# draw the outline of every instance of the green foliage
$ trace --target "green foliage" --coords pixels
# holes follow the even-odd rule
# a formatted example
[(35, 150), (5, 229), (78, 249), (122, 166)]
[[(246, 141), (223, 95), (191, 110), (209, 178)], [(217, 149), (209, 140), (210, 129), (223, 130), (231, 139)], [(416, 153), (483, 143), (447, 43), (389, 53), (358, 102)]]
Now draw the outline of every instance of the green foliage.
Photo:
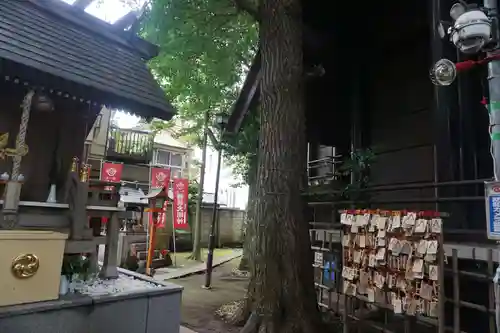
[[(204, 126), (204, 115), (207, 109), (213, 115), (222, 112), (228, 114), (239, 93), (241, 86), (255, 54), (258, 37), (258, 26), (254, 19), (244, 12), (238, 10), (233, 0), (151, 0), (143, 19), (141, 33), (146, 39), (160, 46), (160, 54), (150, 62), (150, 68), (179, 112), (172, 122), (153, 121), (153, 131), (159, 131), (165, 128), (172, 127), (174, 122), (182, 127), (176, 130), (177, 135), (190, 143), (200, 145)], [(238, 135), (226, 139), (225, 148), (226, 156), (234, 167), (234, 171), (246, 178), (250, 158), (255, 151), (258, 133), (258, 127), (254, 118)]]
[[(312, 185), (308, 189), (304, 194), (308, 196), (308, 200), (313, 201), (332, 201), (346, 199), (356, 201), (367, 201), (370, 194), (362, 190), (370, 186), (370, 168), (376, 159), (376, 155), (373, 150), (369, 149), (359, 149), (342, 161), (340, 165), (335, 170), (334, 177), (327, 181), (317, 181)], [(354, 177), (351, 183), (351, 173)]]
[(352, 173), (359, 174), (363, 173), (369, 169), (375, 158), (375, 153), (370, 149), (358, 149), (347, 159), (343, 161), (336, 171), (337, 174), (341, 176), (347, 176)]
[(231, 163), (234, 172), (242, 176), (244, 183), (249, 184), (251, 180), (250, 177), (250, 173), (258, 166), (257, 154), (259, 139), (259, 133), (260, 127), (258, 113), (256, 112), (251, 112), (247, 117), (240, 132), (236, 135), (226, 136), (224, 138), (223, 146), (225, 158)]
[(238, 93), (243, 78), (255, 52), (254, 48), (258, 37), (256, 25), (250, 17), (238, 11), (231, 0), (153, 0), (143, 22), (142, 33), (148, 40), (160, 46), (160, 55), (150, 62), (151, 68), (173, 103), (179, 112), (177, 117), (184, 125), (182, 136), (186, 135), (198, 142), (202, 132), (205, 109), (214, 113), (224, 111), (228, 112)]
[(85, 279), (92, 273), (90, 267), (90, 260), (89, 258), (79, 254), (70, 254), (63, 257), (62, 269), (61, 270), (61, 275), (65, 275), (69, 278), (74, 275), (78, 274)]
[(362, 196), (360, 192), (361, 189), (368, 187), (369, 183), (369, 170), (376, 157), (375, 153), (371, 149), (358, 149), (347, 159), (343, 161), (343, 162), (336, 171), (336, 174), (341, 177), (349, 177), (353, 173), (355, 181), (345, 186), (343, 192), (343, 196), (353, 200), (360, 200)]
[(149, 124), (150, 128), (155, 134), (163, 130), (170, 129), (171, 129), (174, 127), (174, 123), (172, 122), (167, 122), (160, 120), (156, 119), (153, 119)]

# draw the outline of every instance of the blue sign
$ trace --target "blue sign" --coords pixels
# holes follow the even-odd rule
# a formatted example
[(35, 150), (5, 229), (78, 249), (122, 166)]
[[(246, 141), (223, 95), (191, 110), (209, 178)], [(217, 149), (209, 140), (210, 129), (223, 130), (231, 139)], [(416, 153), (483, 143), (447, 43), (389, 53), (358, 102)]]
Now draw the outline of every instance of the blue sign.
[(335, 281), (335, 261), (326, 261), (324, 264), (324, 284), (331, 283), (332, 285)]
[(494, 240), (500, 240), (500, 182), (485, 182), (485, 196), (487, 224), (487, 234), (489, 239)]
[(489, 197), (489, 214), (490, 234), (495, 234), (499, 236), (500, 236), (500, 195), (493, 195)]

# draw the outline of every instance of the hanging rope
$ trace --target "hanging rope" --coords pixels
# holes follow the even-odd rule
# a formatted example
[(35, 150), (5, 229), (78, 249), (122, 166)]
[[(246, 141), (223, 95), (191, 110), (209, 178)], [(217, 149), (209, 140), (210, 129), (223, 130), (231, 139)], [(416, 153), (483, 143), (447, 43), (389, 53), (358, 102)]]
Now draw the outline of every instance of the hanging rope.
[(22, 111), (20, 127), (16, 142), (16, 148), (17, 154), (13, 158), (13, 166), (11, 178), (14, 181), (18, 179), (20, 173), (22, 156), (21, 152), (26, 150), (25, 139), (26, 141), (26, 136), (32, 103), (32, 99), (35, 93), (32, 89), (25, 96), (22, 105)]

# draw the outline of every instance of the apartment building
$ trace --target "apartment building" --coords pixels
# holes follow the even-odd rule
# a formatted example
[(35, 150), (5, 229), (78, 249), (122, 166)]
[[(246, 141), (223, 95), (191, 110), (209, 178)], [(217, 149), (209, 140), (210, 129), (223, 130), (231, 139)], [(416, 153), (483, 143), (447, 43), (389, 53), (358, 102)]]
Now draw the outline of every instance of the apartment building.
[(177, 139), (167, 130), (155, 134), (147, 128), (147, 125), (139, 125), (132, 128), (119, 128), (113, 121), (113, 110), (103, 108), (87, 138), (88, 159), (92, 167), (91, 178), (99, 178), (102, 161), (119, 162), (124, 163), (122, 174), (122, 182), (137, 182), (144, 191), (148, 190), (150, 178), (150, 166), (171, 168), (172, 179), (178, 177), (190, 178), (190, 169), (192, 154), (192, 149), (185, 143)]
[[(225, 159), (222, 159), (219, 181), (218, 198), (218, 203), (223, 207), (237, 209), (246, 209), (248, 198), (248, 186), (242, 184), (241, 178), (233, 172), (232, 168)], [(214, 197), (217, 171), (218, 153), (214, 148), (209, 146), (207, 149), (207, 156), (205, 170), (204, 192), (203, 201), (206, 203), (213, 203)], [(202, 150), (196, 147), (193, 154), (197, 160), (201, 160)]]
[[(201, 149), (197, 148), (193, 149), (173, 135), (170, 131), (166, 130), (155, 135), (147, 129), (147, 125), (138, 125), (132, 128), (119, 128), (113, 121), (113, 111), (103, 108), (87, 138), (89, 162), (92, 166), (91, 177), (96, 178), (100, 176), (101, 165), (102, 161), (123, 162), (122, 180), (126, 182), (137, 182), (143, 191), (147, 192), (149, 185), (149, 166), (171, 168), (172, 178), (181, 177), (193, 179), (198, 177), (198, 169), (193, 160), (201, 160)], [(248, 193), (248, 186), (233, 187), (241, 182), (240, 178), (232, 172), (232, 169), (223, 158), (221, 169), (219, 187), (219, 204), (224, 207), (231, 208), (246, 209)], [(213, 202), (216, 179), (217, 157), (218, 153), (213, 147), (208, 147), (205, 173), (204, 196), (204, 202), (209, 203)]]

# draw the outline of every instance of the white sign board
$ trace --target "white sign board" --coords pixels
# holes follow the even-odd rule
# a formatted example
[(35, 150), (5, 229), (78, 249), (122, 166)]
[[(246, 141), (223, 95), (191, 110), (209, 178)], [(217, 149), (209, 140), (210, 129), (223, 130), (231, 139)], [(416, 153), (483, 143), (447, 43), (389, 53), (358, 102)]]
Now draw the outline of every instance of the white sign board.
[(315, 265), (322, 266), (323, 264), (323, 253), (321, 252), (315, 252), (315, 256), (314, 259)]
[(500, 240), (500, 182), (497, 181), (493, 182), (485, 182), (485, 199), (486, 207), (487, 229), (487, 233), (488, 239), (493, 240)]

